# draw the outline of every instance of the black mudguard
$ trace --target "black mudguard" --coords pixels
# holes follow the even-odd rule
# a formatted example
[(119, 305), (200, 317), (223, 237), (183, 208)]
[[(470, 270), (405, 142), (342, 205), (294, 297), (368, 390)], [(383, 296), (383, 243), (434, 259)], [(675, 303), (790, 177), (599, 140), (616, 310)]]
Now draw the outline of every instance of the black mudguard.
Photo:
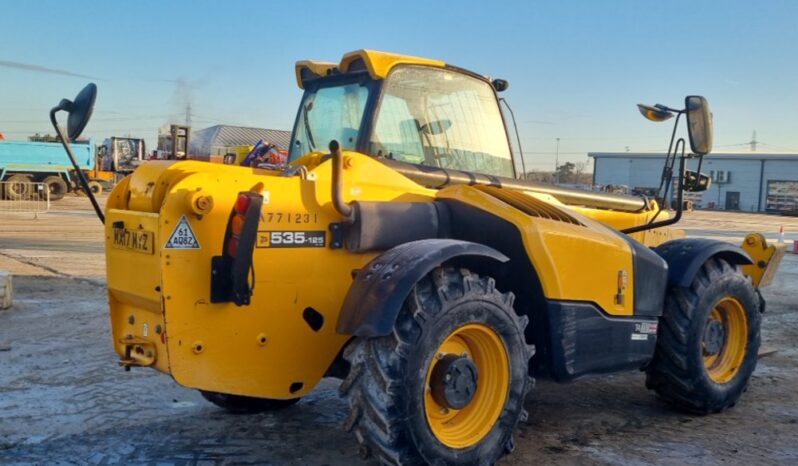
[(741, 247), (722, 241), (699, 238), (687, 238), (668, 241), (655, 248), (654, 251), (668, 263), (668, 286), (688, 287), (690, 285), (704, 263), (713, 257), (718, 257), (736, 265), (745, 265), (753, 263), (752, 259)]
[(388, 335), (392, 330), (397, 317), (407, 296), (418, 281), (444, 262), (463, 257), (479, 257), (502, 263), (509, 261), (508, 257), (490, 247), (477, 243), (448, 239), (426, 239), (401, 244), (379, 255), (358, 271), (344, 301), (337, 327), (338, 333), (363, 337), (374, 337)]

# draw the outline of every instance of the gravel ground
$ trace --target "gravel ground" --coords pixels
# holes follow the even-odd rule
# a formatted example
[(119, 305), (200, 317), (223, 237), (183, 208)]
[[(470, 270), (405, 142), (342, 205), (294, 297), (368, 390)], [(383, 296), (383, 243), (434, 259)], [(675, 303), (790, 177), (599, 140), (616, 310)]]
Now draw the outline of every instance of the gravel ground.
[[(205, 402), (196, 392), (179, 386), (169, 377), (144, 368), (123, 372), (111, 347), (104, 279), (102, 233), (86, 199), (72, 196), (53, 204), (53, 211), (33, 220), (32, 215), (0, 213), (0, 269), (15, 273), (15, 307), (0, 313), (0, 464), (299, 464), (330, 465), (371, 464), (358, 458), (356, 441), (340, 429), (346, 406), (337, 396), (337, 380), (327, 380), (299, 403), (281, 412), (253, 415), (230, 415)], [(518, 430), (515, 453), (502, 461), (502, 465), (543, 464), (798, 464), (798, 349), (798, 290), (798, 255), (787, 255), (774, 285), (764, 291), (770, 307), (763, 321), (763, 346), (776, 351), (761, 359), (748, 392), (736, 407), (719, 415), (699, 417), (672, 412), (645, 387), (641, 372), (585, 379), (566, 386), (541, 381), (525, 401), (530, 417)], [(682, 223), (688, 234), (737, 241), (748, 231), (760, 231), (775, 239), (780, 225), (785, 225), (788, 240), (798, 239), (798, 218), (716, 212), (693, 212)]]

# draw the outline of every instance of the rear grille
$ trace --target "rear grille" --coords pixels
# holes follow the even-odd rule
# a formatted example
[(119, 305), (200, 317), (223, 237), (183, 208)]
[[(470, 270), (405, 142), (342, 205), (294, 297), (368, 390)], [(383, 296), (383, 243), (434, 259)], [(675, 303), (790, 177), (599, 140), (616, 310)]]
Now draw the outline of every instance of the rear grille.
[(509, 189), (505, 189), (493, 186), (483, 186), (481, 185), (474, 188), (486, 193), (519, 210), (531, 216), (541, 218), (558, 221), (580, 226), (584, 226), (581, 222), (561, 209), (538, 199), (515, 190)]

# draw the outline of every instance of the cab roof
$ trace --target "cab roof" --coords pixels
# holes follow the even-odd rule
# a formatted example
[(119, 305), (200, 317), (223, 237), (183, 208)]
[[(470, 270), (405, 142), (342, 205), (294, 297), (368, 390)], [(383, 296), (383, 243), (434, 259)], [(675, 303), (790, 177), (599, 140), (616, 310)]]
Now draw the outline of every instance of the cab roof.
[(393, 53), (364, 49), (346, 53), (338, 64), (330, 62), (304, 60), (296, 62), (295, 69), (297, 83), (300, 88), (304, 89), (306, 83), (319, 78), (333, 74), (361, 71), (367, 71), (373, 79), (384, 79), (395, 66), (402, 64), (414, 64), (441, 67), (447, 66), (444, 61)]

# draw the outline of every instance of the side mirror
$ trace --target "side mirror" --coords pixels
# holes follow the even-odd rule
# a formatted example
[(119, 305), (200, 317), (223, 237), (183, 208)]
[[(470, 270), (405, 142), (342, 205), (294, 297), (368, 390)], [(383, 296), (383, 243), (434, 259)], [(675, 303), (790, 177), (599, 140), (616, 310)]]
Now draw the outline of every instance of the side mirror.
[(711, 152), (712, 148), (713, 138), (712, 117), (707, 100), (701, 96), (688, 96), (685, 100), (685, 106), (687, 119), (688, 131), (692, 152), (699, 155), (703, 155)]
[(73, 101), (66, 99), (62, 99), (58, 106), (53, 111), (62, 110), (68, 112), (67, 129), (67, 135), (70, 141), (76, 140), (86, 127), (92, 115), (97, 93), (97, 86), (93, 83), (89, 83), (80, 91)]
[(502, 92), (508, 89), (509, 87), (509, 83), (507, 80), (501, 79), (495, 79), (492, 81), (492, 85), (496, 91), (497, 92)]
[(690, 192), (701, 192), (706, 191), (710, 187), (711, 183), (710, 177), (699, 172), (689, 170), (685, 170), (684, 179), (684, 190)]
[[(100, 221), (104, 223), (105, 217), (90, 187), (86, 176), (79, 166), (69, 144), (78, 138), (88, 123), (93, 112), (97, 91), (96, 84), (90, 83), (81, 90), (73, 101), (62, 99), (58, 105), (50, 110), (49, 114), (51, 123), (57, 134), (68, 156), (83, 189), (90, 200)], [(67, 128), (66, 134), (58, 123), (56, 115), (60, 111), (66, 111), (68, 115)]]

